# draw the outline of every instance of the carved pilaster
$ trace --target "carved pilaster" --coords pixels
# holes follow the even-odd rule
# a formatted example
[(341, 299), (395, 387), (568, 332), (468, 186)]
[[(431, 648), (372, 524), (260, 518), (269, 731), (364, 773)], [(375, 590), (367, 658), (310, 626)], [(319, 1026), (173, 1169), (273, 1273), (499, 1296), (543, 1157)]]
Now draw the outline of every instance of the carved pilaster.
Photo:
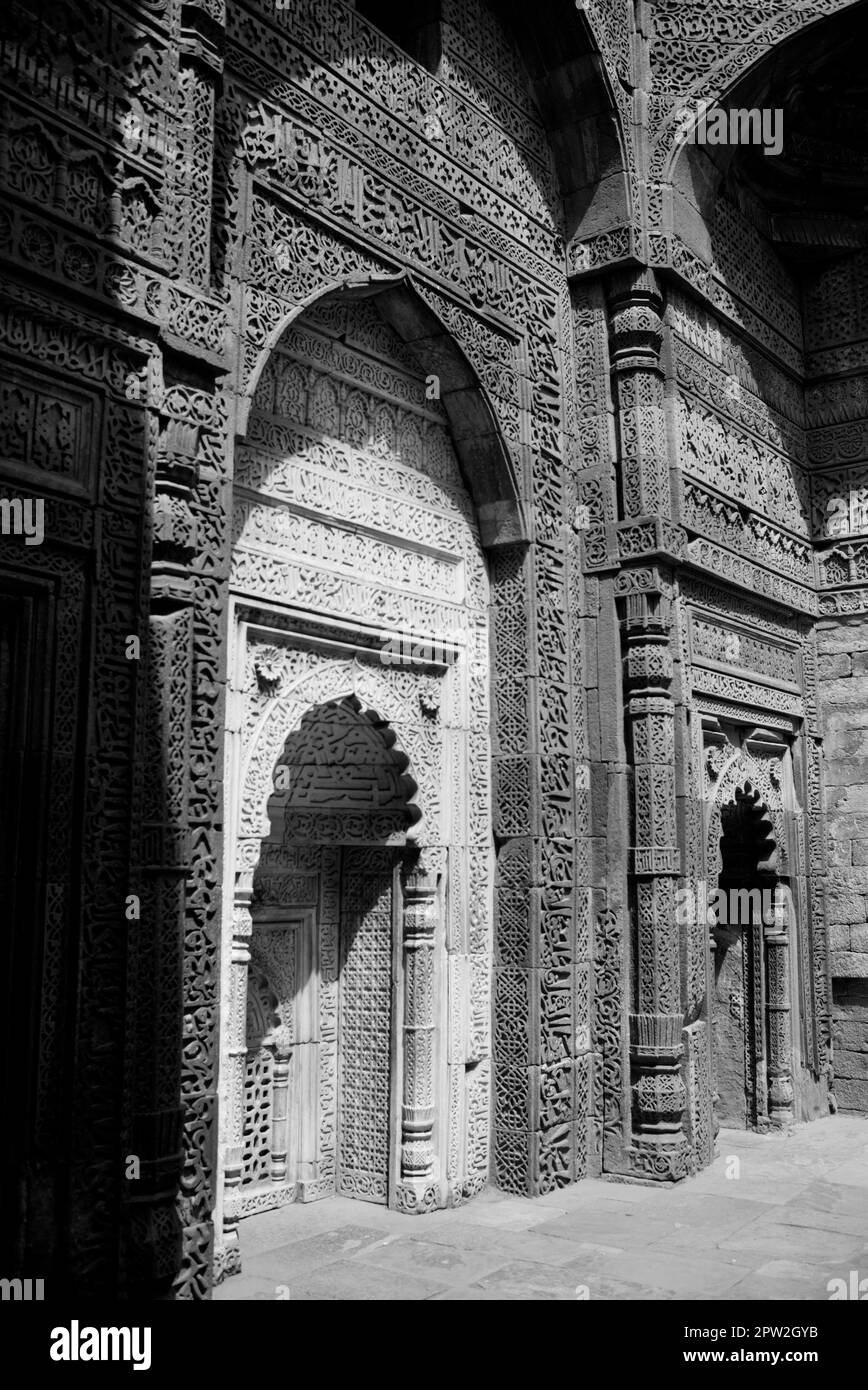
[(642, 1013), (629, 1016), (631, 1057), (639, 1077), (633, 1088), (640, 1131), (645, 1136), (680, 1136), (686, 1100), (686, 1091), (680, 1072), (683, 1049), (682, 1035), (683, 1015), (679, 1012), (671, 1015)]
[(197, 551), (197, 529), (191, 506), (198, 477), (196, 458), (200, 433), (196, 425), (170, 417), (161, 418), (153, 507), (153, 552), (151, 576), (151, 590), (154, 607), (163, 609), (193, 603), (191, 563)]
[(789, 971), (789, 926), (786, 903), (777, 892), (773, 921), (763, 924), (766, 953), (768, 1038), (768, 1117), (774, 1125), (783, 1127), (792, 1123), (794, 1094), (792, 1080), (792, 1043)]
[(626, 707), (634, 767), (634, 802), (631, 877), (636, 923), (634, 974), (638, 1011), (630, 1019), (635, 1135), (664, 1146), (682, 1142), (686, 1093), (680, 1073), (683, 1049), (681, 1030), (683, 1019), (679, 937), (675, 909), (675, 888), (680, 869), (680, 853), (676, 837), (674, 708), (670, 688), (673, 674), (671, 598), (658, 587), (626, 593), (624, 622), (626, 681)]
[(434, 1065), (435, 1023), (434, 981), (435, 977), (435, 941), (438, 906), (438, 878), (419, 865), (404, 877), (403, 907), (404, 1005), (403, 1031), (403, 1080), (401, 1142), (401, 1178), (398, 1194), (398, 1206), (405, 1210), (426, 1211), (437, 1203), (433, 1181), (435, 1160), (433, 1138), (435, 1107)]
[[(642, 1148), (636, 1159), (641, 1170), (665, 1177), (681, 1174), (668, 1152), (658, 1160), (648, 1147), (682, 1148), (685, 1089), (679, 1073), (682, 1057), (679, 1020), (683, 1020), (679, 937), (675, 914), (675, 887), (681, 866), (675, 824), (675, 755), (673, 679), (673, 620), (668, 585), (650, 570), (641, 579), (631, 571), (621, 575), (615, 588), (626, 598), (623, 625), (625, 668), (625, 704), (634, 768), (634, 827), (630, 883), (635, 915), (634, 972), (637, 1012), (631, 1021), (631, 1045), (634, 1136)], [(626, 522), (635, 517), (654, 518), (658, 531), (672, 515), (664, 408), (664, 376), (660, 359), (663, 340), (663, 297), (652, 271), (631, 268), (612, 277), (607, 288), (613, 394), (616, 403), (621, 483), (620, 516)]]
[(133, 1123), (135, 1157), (141, 1161), (143, 1178), (128, 1184), (130, 1235), (130, 1287), (135, 1297), (162, 1298), (177, 1271), (178, 1252), (165, 1233), (178, 1227), (178, 1218), (171, 1210), (180, 1186), (179, 1213), (182, 1225), (189, 1224), (181, 1142), (173, 1116), (178, 1115), (177, 1075), (165, 1041), (174, 1037), (180, 1052), (183, 1046), (180, 994), (190, 854), (190, 747), (193, 703), (194, 614), (192, 589), (185, 572), (195, 549), (195, 527), (187, 530), (187, 544), (172, 549), (172, 464), (177, 421), (162, 416), (151, 517), (150, 611), (147, 634), (143, 790), (144, 798), (141, 855), (142, 908), (137, 943), (137, 973), (147, 984), (135, 1048), (137, 1108)]
[(664, 376), (659, 362), (663, 338), (663, 298), (652, 271), (635, 269), (613, 276), (608, 288), (609, 325), (613, 391), (617, 409), (622, 485), (622, 517), (649, 516), (672, 517), (664, 410)]
[(252, 871), (242, 871), (237, 876), (232, 924), (229, 1037), (226, 1059), (227, 1074), (223, 1090), (229, 1118), (228, 1135), (223, 1152), (224, 1197), (223, 1202), (223, 1267), (226, 1274), (240, 1271), (239, 1220), (239, 1202), (243, 1160), (244, 1091), (247, 1045), (247, 987), (251, 940), (253, 928), (250, 906), (252, 895)]
[(270, 1174), (273, 1182), (280, 1183), (286, 1179), (287, 1169), (287, 1125), (291, 1047), (281, 1043), (276, 1046), (274, 1059), (272, 1113), (272, 1132), (270, 1158)]

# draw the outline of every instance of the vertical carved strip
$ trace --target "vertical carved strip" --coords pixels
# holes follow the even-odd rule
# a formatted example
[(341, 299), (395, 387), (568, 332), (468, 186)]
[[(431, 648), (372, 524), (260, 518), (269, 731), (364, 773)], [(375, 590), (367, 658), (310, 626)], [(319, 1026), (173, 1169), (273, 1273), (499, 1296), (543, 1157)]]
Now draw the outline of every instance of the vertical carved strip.
[(180, 112), (174, 162), (173, 223), (168, 240), (168, 255), (173, 268), (181, 278), (198, 287), (207, 288), (210, 280), (210, 254), (215, 88), (220, 62), (206, 34), (207, 25), (198, 30), (195, 26), (185, 28), (182, 37), (178, 87)]
[(622, 483), (622, 516), (671, 516), (669, 470), (664, 418), (663, 375), (659, 360), (662, 343), (662, 322), (663, 302), (653, 272), (637, 270), (613, 277), (609, 290), (610, 332), (610, 355), (618, 422)]
[(767, 973), (768, 1054), (768, 1095), (769, 1117), (774, 1124), (785, 1126), (793, 1121), (792, 1045), (791, 1014), (789, 975), (789, 945), (784, 904), (776, 903), (775, 924), (764, 927)]
[(528, 632), (528, 553), (520, 546), (496, 554), (492, 568), (493, 618), (492, 689), (493, 719), (493, 830), (502, 841), (497, 858), (494, 901), (493, 1038), (495, 1100), (494, 1109), (494, 1169), (498, 1185), (509, 1192), (528, 1193), (532, 1181), (530, 1119), (527, 1098), (533, 1055), (531, 1039), (531, 993), (534, 983), (532, 968), (536, 905), (538, 877), (532, 866), (538, 855), (533, 836), (535, 813), (530, 776), (530, 681), (527, 675), (532, 662)]
[(404, 880), (403, 921), (404, 985), (401, 1181), (397, 1204), (404, 1210), (426, 1210), (435, 1199), (431, 1178), (434, 1172), (433, 1130), (435, 1106), (434, 1081), (434, 959), (438, 885), (436, 876), (418, 868)]
[(270, 1175), (273, 1182), (279, 1183), (285, 1180), (287, 1172), (287, 1163), (288, 1141), (287, 1128), (290, 1058), (291, 1053), (288, 1047), (282, 1046), (277, 1048), (275, 1055), (273, 1078), (272, 1119), (272, 1131), (270, 1151)]
[(252, 871), (238, 874), (233, 912), (230, 964), (230, 1016), (228, 1024), (229, 1039), (224, 1060), (228, 1074), (222, 1090), (228, 1110), (228, 1139), (223, 1154), (224, 1181), (222, 1270), (227, 1276), (241, 1269), (238, 1227), (240, 1212), (240, 1191), (243, 1163), (243, 1150), (245, 1067), (247, 1048), (247, 989), (253, 927), (250, 906), (252, 894)]

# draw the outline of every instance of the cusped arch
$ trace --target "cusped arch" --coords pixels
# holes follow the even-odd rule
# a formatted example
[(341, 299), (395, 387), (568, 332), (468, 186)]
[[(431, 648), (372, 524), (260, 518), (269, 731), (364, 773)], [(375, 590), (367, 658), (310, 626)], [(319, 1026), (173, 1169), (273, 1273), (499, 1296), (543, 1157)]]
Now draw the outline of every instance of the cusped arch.
[(716, 881), (723, 869), (721, 844), (724, 808), (741, 796), (755, 797), (770, 819), (773, 832), (772, 836), (779, 856), (778, 872), (787, 874), (787, 850), (783, 819), (784, 810), (780, 779), (770, 761), (758, 759), (743, 751), (736, 751), (720, 770), (720, 776), (713, 785), (709, 802), (706, 850), (706, 864), (710, 882)]
[(482, 546), (489, 551), (530, 540), (530, 531), (519, 480), (490, 396), (456, 338), (425, 299), (424, 293), (407, 271), (394, 276), (352, 273), (341, 280), (326, 282), (284, 314), (259, 350), (254, 368), (237, 404), (236, 437), (243, 443), (256, 390), (274, 350), (293, 324), (315, 305), (333, 300), (373, 299), (380, 314), (405, 345), (425, 379), (435, 377), (440, 400), (448, 418), (451, 438), (465, 485), (475, 507)]
[(312, 708), (352, 699), (360, 717), (369, 717), (389, 726), (390, 754), (400, 763), (408, 821), (405, 839), (420, 842), (426, 831), (425, 807), (418, 797), (419, 780), (414, 776), (410, 758), (400, 744), (395, 731), (407, 709), (393, 678), (356, 659), (324, 661), (280, 689), (269, 702), (252, 731), (241, 771), (241, 817), (239, 829), (239, 866), (247, 875), (257, 868), (263, 839), (270, 833), (271, 824), (268, 807), (274, 791), (274, 775), (288, 738), (301, 731), (303, 718)]

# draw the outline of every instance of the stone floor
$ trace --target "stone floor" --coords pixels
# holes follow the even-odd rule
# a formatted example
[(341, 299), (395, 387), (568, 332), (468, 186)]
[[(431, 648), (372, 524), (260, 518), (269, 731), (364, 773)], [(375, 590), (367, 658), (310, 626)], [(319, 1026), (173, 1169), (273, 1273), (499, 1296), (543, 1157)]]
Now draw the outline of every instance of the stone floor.
[(306, 1206), (296, 1205), (247, 1219), (240, 1230), (244, 1270), (214, 1291), (216, 1300), (525, 1300), (624, 1299), (829, 1300), (829, 1279), (868, 1278), (868, 1118), (837, 1116), (797, 1128), (790, 1136), (764, 1136), (738, 1131), (721, 1131), (718, 1156), (711, 1168), (674, 1190), (595, 1180), (532, 1201), (490, 1190), (461, 1208), (420, 1217), (402, 1216), (376, 1205), (338, 1198)]

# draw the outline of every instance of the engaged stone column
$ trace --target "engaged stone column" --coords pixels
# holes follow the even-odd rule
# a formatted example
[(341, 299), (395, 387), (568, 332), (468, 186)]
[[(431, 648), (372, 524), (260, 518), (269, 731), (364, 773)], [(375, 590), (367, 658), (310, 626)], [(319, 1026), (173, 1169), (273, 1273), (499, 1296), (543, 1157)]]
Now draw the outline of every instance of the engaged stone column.
[(608, 298), (613, 395), (617, 405), (621, 472), (621, 513), (625, 521), (633, 517), (670, 517), (672, 513), (668, 453), (665, 428), (664, 375), (659, 361), (663, 338), (663, 298), (653, 272), (636, 268), (613, 275), (608, 287)]
[(240, 1212), (240, 1186), (242, 1178), (245, 1068), (247, 1047), (247, 992), (248, 970), (251, 958), (250, 945), (253, 930), (250, 903), (252, 895), (252, 872), (238, 874), (233, 912), (231, 958), (229, 1044), (227, 1050), (227, 1074), (222, 1091), (229, 1118), (228, 1136), (224, 1150), (223, 1255), (223, 1269), (226, 1274), (238, 1273), (241, 1267), (238, 1228)]
[[(625, 614), (627, 711), (631, 734), (635, 784), (634, 833), (632, 877), (637, 923), (635, 970), (638, 1012), (630, 1017), (635, 1132), (653, 1143), (669, 1145), (682, 1140), (686, 1093), (680, 1070), (683, 1053), (681, 995), (680, 940), (675, 918), (675, 888), (681, 860), (676, 842), (674, 760), (674, 708), (670, 691), (673, 669), (670, 645), (671, 603), (666, 594), (645, 592), (628, 594)], [(640, 1166), (662, 1175), (666, 1165), (651, 1152), (637, 1151)], [(677, 1165), (667, 1176), (681, 1175)]]
[(434, 1073), (435, 1012), (434, 990), (435, 970), (435, 934), (438, 904), (438, 878), (419, 865), (404, 877), (403, 920), (404, 991), (401, 1175), (397, 1196), (398, 1208), (411, 1212), (430, 1211), (437, 1205), (437, 1193), (433, 1181), (435, 1160), (433, 1138), (435, 1106)]
[(292, 1051), (291, 1044), (281, 1043), (275, 1047), (272, 1098), (272, 1130), (270, 1160), (270, 1175), (272, 1182), (281, 1183), (285, 1181), (287, 1173), (287, 1122), (290, 1066)]
[(769, 1119), (777, 1126), (785, 1126), (793, 1122), (792, 1048), (789, 973), (788, 901), (776, 889), (774, 914), (771, 922), (764, 923), (767, 970), (767, 1006), (769, 1047), (768, 1078)]
[(683, 1047), (682, 1036), (683, 1014), (636, 1014), (630, 1016), (630, 1033), (631, 1055), (640, 1076), (634, 1088), (641, 1134), (650, 1136), (676, 1138), (681, 1135), (686, 1093), (680, 1070)]
[(633, 769), (633, 836), (629, 872), (635, 919), (632, 971), (635, 1013), (629, 1016), (632, 1081), (632, 1125), (627, 1150), (629, 1168), (644, 1175), (672, 1179), (686, 1175), (691, 1161), (683, 1126), (686, 1093), (683, 1078), (681, 943), (675, 916), (675, 887), (681, 870), (676, 821), (675, 707), (672, 692), (673, 654), (678, 648), (672, 601), (671, 564), (678, 563), (683, 537), (673, 525), (661, 352), (663, 339), (663, 296), (653, 271), (634, 268), (612, 275), (607, 290), (612, 388), (616, 406), (621, 490), (613, 559), (620, 567), (614, 591), (622, 601), (622, 647), (625, 671), (625, 710)]

